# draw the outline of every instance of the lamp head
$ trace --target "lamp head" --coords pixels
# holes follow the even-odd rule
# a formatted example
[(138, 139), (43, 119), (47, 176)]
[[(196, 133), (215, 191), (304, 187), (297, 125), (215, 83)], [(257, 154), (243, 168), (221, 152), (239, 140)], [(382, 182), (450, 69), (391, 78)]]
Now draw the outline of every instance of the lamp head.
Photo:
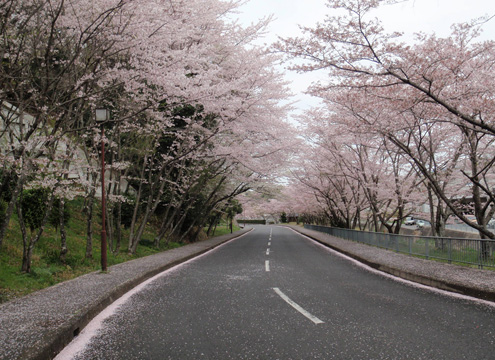
[(99, 123), (107, 121), (110, 119), (110, 112), (108, 109), (104, 108), (99, 108), (95, 109), (95, 117), (97, 122)]

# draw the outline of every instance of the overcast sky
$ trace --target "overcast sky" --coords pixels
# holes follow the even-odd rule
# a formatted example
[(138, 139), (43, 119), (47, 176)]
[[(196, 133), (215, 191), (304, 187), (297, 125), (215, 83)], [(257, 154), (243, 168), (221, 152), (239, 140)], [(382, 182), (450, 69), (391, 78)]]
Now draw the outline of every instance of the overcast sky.
[[(439, 36), (447, 36), (450, 32), (450, 24), (468, 21), (472, 19), (487, 15), (491, 16), (495, 15), (495, 0), (407, 0), (398, 4), (385, 6), (375, 14), (383, 23), (387, 31), (402, 31), (409, 35), (420, 31), (428, 33), (434, 32)], [(247, 4), (240, 8), (241, 13), (237, 15), (243, 23), (248, 24), (263, 17), (273, 14), (275, 18), (269, 28), (269, 32), (263, 41), (265, 43), (271, 43), (277, 40), (277, 36), (286, 37), (299, 35), (298, 25), (311, 27), (317, 22), (323, 20), (330, 10), (326, 6), (326, 0), (250, 0)], [(286, 77), (293, 82), (292, 88), (294, 93), (301, 94), (314, 78), (307, 75), (297, 75), (290, 72)], [(495, 19), (492, 19), (484, 28), (483, 39), (495, 39)], [(303, 95), (296, 95), (299, 102), (299, 108), (304, 109), (317, 103)]]

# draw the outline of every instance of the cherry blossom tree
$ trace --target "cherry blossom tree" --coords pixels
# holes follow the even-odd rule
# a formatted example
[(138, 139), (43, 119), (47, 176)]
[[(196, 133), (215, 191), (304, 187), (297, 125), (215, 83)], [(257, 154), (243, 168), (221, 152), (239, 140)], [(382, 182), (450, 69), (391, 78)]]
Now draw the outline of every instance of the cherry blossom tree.
[[(351, 228), (359, 227), (364, 228), (361, 219), (365, 214), (368, 219), (365, 224), (373, 224), (376, 232), (383, 226), (390, 232), (398, 232), (404, 218), (409, 214), (417, 203), (419, 194), (416, 189), (419, 180), (413, 167), (409, 165), (407, 158), (396, 150), (391, 143), (375, 132), (357, 130), (352, 124), (352, 114), (340, 111), (334, 106), (334, 113), (327, 114), (324, 109), (310, 113), (305, 116), (306, 136), (312, 156), (305, 154), (300, 169), (309, 169), (314, 166), (312, 188), (326, 198), (327, 208), (341, 209), (336, 213), (330, 213), (329, 217), (347, 219), (339, 222), (341, 226)], [(309, 186), (309, 181), (305, 180), (305, 184)], [(337, 205), (338, 198), (342, 204)], [(323, 178), (328, 179), (321, 184)]]
[[(0, 236), (0, 240), (23, 188), (33, 186), (49, 187), (54, 197), (60, 189), (72, 189), (64, 185), (68, 172), (79, 166), (77, 154), (83, 153), (86, 164), (74, 188), (86, 190), (87, 197), (88, 233), (87, 256), (91, 256), (92, 240), (92, 210), (96, 194), (100, 140), (105, 141), (110, 177), (106, 193), (109, 197), (110, 239), (116, 236), (114, 251), (120, 247), (121, 204), (134, 192), (134, 211), (128, 250), (134, 252), (148, 221), (162, 208), (162, 228), (171, 232), (194, 233), (205, 224), (208, 212), (220, 208), (238, 194), (272, 179), (274, 171), (281, 166), (289, 150), (290, 127), (282, 121), (288, 108), (278, 104), (288, 96), (282, 77), (273, 67), (276, 57), (267, 50), (251, 45), (266, 24), (266, 19), (245, 29), (225, 17), (240, 4), (235, 1), (102, 0), (91, 2), (80, 0), (38, 1), (10, 0), (0, 6), (2, 43), (0, 50), (1, 59), (2, 145), (2, 186), (12, 194)], [(102, 140), (94, 120), (94, 109), (101, 106), (109, 108), (114, 116), (104, 125), (106, 136)], [(202, 214), (185, 229), (181, 228), (187, 216), (198, 206), (203, 206)], [(72, 144), (71, 150), (62, 154), (58, 150), (62, 142)], [(52, 169), (47, 175), (33, 177), (41, 167)], [(122, 180), (127, 180), (129, 186), (122, 188)], [(112, 206), (118, 211), (115, 220)], [(72, 191), (66, 198), (78, 194)]]
[[(453, 26), (451, 37), (439, 38), (432, 34), (418, 34), (413, 44), (402, 44), (399, 33), (386, 33), (377, 19), (370, 18), (370, 12), (385, 2), (373, 0), (341, 0), (328, 2), (329, 8), (335, 11), (322, 23), (305, 29), (306, 37), (287, 39), (277, 45), (280, 50), (293, 57), (304, 60), (302, 64), (296, 63), (293, 68), (300, 71), (325, 70), (329, 76), (327, 82), (314, 84), (309, 91), (314, 95), (345, 108), (354, 115), (354, 127), (381, 134), (407, 156), (411, 164), (425, 179), (425, 184), (449, 210), (465, 222), (476, 228), (482, 237), (495, 237), (483, 224), (493, 215), (490, 211), (493, 200), (490, 170), (493, 164), (493, 153), (490, 149), (494, 133), (493, 110), (494, 104), (493, 85), (494, 41), (477, 41), (484, 19)], [(441, 129), (445, 122), (457, 127), (454, 145), (449, 153), (453, 160), (441, 168), (436, 163), (442, 155), (442, 150), (435, 152), (436, 159), (424, 159), (433, 152), (425, 150), (428, 145), (439, 141), (433, 139), (423, 142), (427, 126)], [(457, 200), (451, 196), (454, 186), (445, 188), (445, 179), (451, 179), (450, 184), (463, 183), (465, 188), (469, 188), (478, 222), (474, 224), (467, 219)], [(429, 132), (439, 137), (440, 130)], [(482, 156), (478, 146), (487, 151)]]
[[(13, 185), (8, 207), (0, 229), (0, 239), (2, 239), (15, 206), (20, 209), (19, 196), (26, 185), (51, 188), (54, 194), (63, 187), (67, 177), (62, 175), (68, 168), (68, 158), (74, 151), (62, 152), (58, 151), (61, 142), (67, 142), (66, 134), (79, 126), (86, 108), (84, 97), (94, 92), (87, 81), (84, 86), (80, 80), (95, 69), (94, 61), (101, 49), (87, 45), (95, 40), (96, 32), (87, 28), (78, 34), (61, 25), (64, 14), (64, 2), (31, 1), (13, 0), (2, 3), (1, 9), (1, 21), (2, 43), (0, 49), (2, 64), (0, 71), (1, 82), (2, 130), (0, 134), (2, 145), (2, 159), (6, 165), (2, 172), (2, 194), (8, 184)], [(44, 229), (42, 225), (38, 235), (29, 241), (29, 253)], [(29, 256), (24, 256), (23, 269), (29, 271)], [(47, 206), (44, 218), (46, 221), (51, 211), (51, 206)], [(47, 177), (45, 168), (52, 168)]]

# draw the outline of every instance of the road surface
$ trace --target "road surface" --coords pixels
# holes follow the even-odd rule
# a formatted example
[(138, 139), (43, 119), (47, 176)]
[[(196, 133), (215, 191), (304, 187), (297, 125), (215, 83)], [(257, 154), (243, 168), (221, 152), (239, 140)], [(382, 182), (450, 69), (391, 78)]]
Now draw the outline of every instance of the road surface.
[[(89, 359), (369, 359), (495, 359), (495, 308), (475, 302), (448, 296), (402, 283), (369, 271), (286, 228), (273, 226), (257, 226), (255, 230), (201, 257), (176, 268), (159, 277), (131, 296), (97, 327), (92, 338), (91, 326), (77, 338), (81, 342), (69, 346), (60, 358)], [(84, 337), (91, 338), (86, 344)]]

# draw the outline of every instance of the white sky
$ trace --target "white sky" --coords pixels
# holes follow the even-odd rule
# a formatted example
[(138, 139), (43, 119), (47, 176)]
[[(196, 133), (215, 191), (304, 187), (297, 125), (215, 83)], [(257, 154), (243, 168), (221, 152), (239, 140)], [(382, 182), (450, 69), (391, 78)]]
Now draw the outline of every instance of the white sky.
[[(401, 31), (409, 35), (420, 31), (428, 33), (434, 32), (439, 36), (447, 36), (450, 32), (450, 26), (454, 23), (465, 22), (486, 15), (495, 16), (495, 0), (407, 0), (398, 4), (385, 6), (374, 15), (379, 18), (388, 32)], [(243, 23), (248, 24), (263, 17), (273, 14), (275, 18), (269, 28), (263, 43), (271, 43), (277, 40), (277, 36), (285, 37), (296, 36), (300, 33), (298, 25), (312, 27), (315, 23), (324, 19), (325, 15), (330, 13), (330, 9), (326, 7), (327, 0), (250, 0), (247, 4), (240, 8), (239, 18)], [(318, 103), (308, 96), (301, 94), (318, 75), (313, 76), (308, 74), (299, 75), (288, 71), (286, 78), (292, 82), (292, 90), (299, 102), (296, 106), (301, 109), (305, 109)], [(484, 25), (483, 39), (495, 39), (495, 19), (493, 19), (488, 23)]]

